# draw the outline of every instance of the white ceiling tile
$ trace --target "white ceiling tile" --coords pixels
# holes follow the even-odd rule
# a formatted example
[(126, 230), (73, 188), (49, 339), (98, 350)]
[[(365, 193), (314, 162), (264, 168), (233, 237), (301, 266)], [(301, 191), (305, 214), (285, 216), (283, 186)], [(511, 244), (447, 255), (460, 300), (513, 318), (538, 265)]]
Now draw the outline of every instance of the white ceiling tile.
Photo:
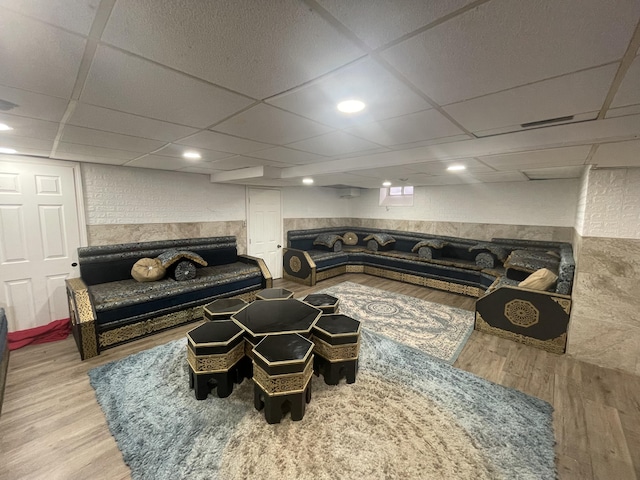
[(413, 0), (388, 1), (382, 0), (351, 0), (346, 2), (342, 0), (319, 0), (319, 3), (341, 22), (372, 48), (377, 48), (453, 12), (471, 2), (473, 0), (445, 0), (435, 1)]
[(150, 152), (163, 146), (166, 142), (108, 132), (70, 125), (66, 125), (64, 128), (61, 141), (70, 143), (97, 146), (144, 153)]
[(640, 140), (627, 141), (615, 143), (603, 144), (598, 147), (590, 162), (598, 167), (640, 167)]
[(608, 110), (604, 118), (611, 118), (631, 115), (635, 115), (640, 114), (640, 104), (636, 104), (638, 105), (633, 105), (622, 107), (611, 109)]
[(375, 178), (377, 180), (397, 180), (400, 178), (404, 178), (416, 173), (416, 171), (411, 169), (409, 165), (399, 165), (401, 166), (375, 168), (369, 169), (360, 169), (356, 171), (358, 175)]
[(348, 173), (342, 173), (336, 174), (313, 175), (314, 182), (313, 186), (326, 186), (347, 187), (370, 188), (373, 186), (379, 186), (377, 179)]
[(471, 134), (461, 134), (448, 137), (442, 137), (424, 141), (414, 142), (403, 144), (394, 145), (393, 149), (401, 150), (417, 148), (427, 146), (440, 144), (457, 142), (459, 141), (472, 139)]
[(619, 65), (617, 63), (602, 67), (571, 74), (458, 103), (446, 106), (444, 110), (470, 131), (478, 132), (506, 126), (519, 126), (520, 124), (600, 110)]
[(414, 174), (408, 179), (407, 184), (412, 184), (415, 186), (438, 186), (455, 185), (476, 184), (481, 182), (467, 174), (450, 174), (434, 176), (422, 174)]
[(618, 60), (623, 56), (640, 15), (640, 2), (632, 0), (616, 2), (616, 8), (601, 0), (532, 0), (524, 2), (509, 0), (493, 0), (407, 40), (383, 52), (383, 56), (429, 96), (442, 105), (467, 99)]
[(612, 107), (618, 107), (628, 105), (640, 104), (640, 56), (636, 56), (628, 70), (612, 102)]
[(125, 166), (130, 167), (148, 168), (164, 170), (176, 170), (187, 167), (194, 167), (198, 165), (190, 161), (176, 158), (157, 155), (146, 155), (146, 156), (127, 162)]
[(264, 104), (259, 104), (247, 110), (220, 124), (215, 126), (215, 130), (221, 132), (261, 142), (276, 144), (286, 144), (325, 133), (331, 131), (331, 128)]
[(437, 110), (427, 110), (420, 112), (372, 123), (356, 126), (346, 130), (348, 132), (376, 143), (384, 145), (391, 145), (411, 143), (462, 134), (462, 131)]
[(124, 161), (133, 159), (139, 157), (142, 153), (122, 150), (111, 148), (62, 142), (59, 142), (56, 151), (56, 158), (63, 158), (58, 155), (65, 154), (73, 154), (77, 156), (73, 160), (80, 160), (82, 155), (85, 155), (89, 158), (98, 157), (108, 159), (121, 160), (123, 164)]
[(273, 148), (267, 149), (252, 153), (251, 156), (253, 157), (277, 161), (279, 162), (298, 165), (314, 163), (327, 160), (327, 157), (284, 147), (275, 147)]
[[(370, 122), (430, 108), (430, 106), (422, 97), (415, 93), (371, 59), (367, 57), (316, 81), (268, 100), (268, 103), (317, 121), (340, 128), (352, 125)], [(365, 110), (358, 114), (346, 115), (337, 110), (337, 103), (349, 99), (359, 99), (366, 104)]]
[(177, 144), (170, 144), (155, 152), (157, 155), (174, 157), (179, 158), (183, 158), (183, 153), (190, 151), (195, 151), (201, 155), (201, 161), (215, 161), (233, 156), (234, 154), (225, 152), (221, 152), (202, 148), (191, 147)]
[(129, 113), (180, 124), (202, 128), (209, 126), (248, 106), (253, 101), (241, 96), (128, 54), (103, 46), (99, 46), (94, 57), (81, 98), (82, 102), (101, 106)]
[(584, 170), (585, 166), (570, 166), (568, 167), (558, 167), (524, 170), (523, 172), (529, 179), (534, 180), (554, 179), (571, 178), (580, 178)]
[[(500, 135), (506, 133), (511, 133), (519, 131), (532, 130), (549, 127), (551, 124), (545, 125), (528, 125), (522, 128), (522, 124), (512, 124), (506, 126), (484, 130), (480, 130), (473, 133), (476, 137), (481, 138)], [(552, 117), (551, 119), (556, 118), (552, 125), (557, 126), (596, 120), (600, 110), (597, 110), (558, 117)]]
[(4, 123), (14, 129), (3, 133), (9, 136), (20, 136), (38, 138), (52, 140), (56, 137), (58, 129), (58, 123), (6, 114), (0, 113), (0, 123)]
[(85, 40), (81, 37), (3, 9), (0, 10), (0, 66), (0, 84), (58, 97), (69, 98), (75, 83), (85, 46)]
[(558, 167), (583, 165), (589, 153), (591, 146), (589, 145), (548, 149), (501, 155), (479, 157), (482, 162), (498, 170), (504, 171), (515, 170), (522, 170), (549, 167)]
[(484, 183), (510, 182), (527, 181), (529, 180), (525, 175), (520, 172), (494, 172), (490, 173), (471, 173), (470, 175), (474, 178)]
[(291, 147), (321, 155), (332, 156), (337, 156), (344, 154), (378, 149), (380, 146), (370, 142), (353, 136), (341, 131), (336, 131), (291, 144)]
[(67, 124), (128, 135), (164, 141), (172, 141), (194, 133), (197, 129), (156, 120), (86, 104), (78, 103)]
[(406, 167), (411, 171), (431, 175), (448, 175), (452, 173), (447, 170), (448, 167), (454, 165), (462, 165), (466, 167), (465, 173), (490, 173), (495, 171), (494, 169), (473, 158), (467, 158), (448, 162), (429, 162), (417, 164), (411, 164)]
[(67, 160), (78, 161), (82, 162), (103, 164), (110, 165), (116, 165), (120, 166), (125, 164), (128, 161), (125, 159), (121, 159), (97, 156), (84, 153), (82, 154), (67, 152), (57, 152), (52, 158), (63, 160)]
[(37, 19), (43, 22), (67, 29), (84, 35), (88, 35), (98, 7), (101, 0), (0, 0), (0, 7), (5, 7), (11, 10)]
[(390, 149), (385, 147), (379, 147), (377, 148), (369, 149), (365, 151), (357, 151), (346, 153), (344, 153), (331, 157), (331, 159), (342, 159), (355, 158), (360, 157), (364, 155), (371, 155), (377, 153), (381, 153), (390, 152)]
[(32, 149), (50, 152), (53, 146), (53, 139), (45, 139), (11, 135), (11, 132), (0, 131), (0, 147), (16, 149), (20, 153), (24, 153), (24, 149)]
[(212, 131), (203, 131), (182, 139), (175, 143), (185, 145), (213, 150), (238, 154), (243, 154), (265, 149), (270, 148), (271, 145), (235, 137)]
[(182, 172), (211, 175), (209, 174), (219, 173), (223, 171), (219, 169), (215, 169), (209, 164), (202, 163), (195, 167), (194, 166), (182, 168), (178, 170)]
[[(4, 111), (13, 115), (28, 117), (51, 121), (59, 121), (65, 113), (68, 101), (60, 98), (30, 92), (23, 90), (0, 85), (0, 110)], [(9, 102), (15, 105), (15, 107), (2, 107), (2, 101)]]
[(329, 25), (324, 19), (303, 3), (295, 0), (281, 0), (277, 2), (258, 2), (250, 0), (224, 0), (213, 2), (203, 2), (198, 0), (184, 1), (178, 8), (173, 0), (119, 0), (115, 6), (102, 38), (107, 42), (145, 57), (258, 99), (263, 99), (294, 87), (358, 58), (364, 53)]
[(286, 167), (289, 165), (275, 161), (259, 159), (237, 155), (232, 157), (212, 162), (212, 167), (222, 170), (233, 170), (243, 168), (258, 166), (264, 166), (264, 165), (276, 167)]

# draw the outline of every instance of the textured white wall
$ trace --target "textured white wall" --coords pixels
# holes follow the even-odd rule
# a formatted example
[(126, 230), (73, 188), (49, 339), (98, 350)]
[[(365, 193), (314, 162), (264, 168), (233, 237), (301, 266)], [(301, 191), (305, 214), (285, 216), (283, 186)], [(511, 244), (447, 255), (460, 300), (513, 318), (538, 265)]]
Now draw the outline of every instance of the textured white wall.
[(584, 218), (582, 230), (580, 234), (584, 236), (640, 239), (640, 168), (628, 168), (626, 169), (613, 169), (591, 170), (588, 176), (588, 180)]
[(354, 200), (340, 198), (338, 190), (333, 188), (315, 187), (291, 187), (282, 189), (283, 195), (283, 218), (339, 218), (350, 217), (350, 202)]
[(586, 168), (580, 179), (577, 203), (575, 223), (575, 229), (580, 235), (584, 235), (584, 231), (586, 218), (586, 212), (588, 192), (588, 187), (590, 171), (589, 168)]
[(147, 169), (128, 168), (95, 164), (82, 164), (82, 170), (87, 221), (88, 225), (202, 222), (246, 220), (246, 199), (244, 186), (210, 183), (209, 176)]
[(553, 226), (574, 227), (579, 185), (579, 179), (480, 184), (449, 186), (415, 187), (413, 207), (379, 207), (379, 189), (363, 190), (361, 197), (348, 200), (351, 216), (365, 218), (416, 220), (451, 222), (466, 222), (496, 224)]

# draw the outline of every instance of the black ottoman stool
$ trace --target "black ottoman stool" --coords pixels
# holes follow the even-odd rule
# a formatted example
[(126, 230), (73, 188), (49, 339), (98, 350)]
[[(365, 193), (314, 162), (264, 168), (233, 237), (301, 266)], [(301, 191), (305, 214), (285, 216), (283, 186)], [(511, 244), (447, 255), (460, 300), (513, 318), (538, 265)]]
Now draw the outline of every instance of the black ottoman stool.
[(196, 399), (205, 400), (213, 387), (217, 388), (217, 396), (221, 398), (229, 396), (233, 390), (233, 384), (241, 382), (243, 377), (238, 372), (238, 366), (245, 355), (244, 346), (243, 330), (231, 320), (222, 320), (214, 322), (206, 322), (188, 332), (187, 356), (190, 372), (190, 388), (194, 388)]
[(306, 404), (311, 401), (311, 380), (313, 373), (313, 344), (307, 339), (298, 334), (291, 334), (268, 335), (257, 344), (253, 350), (254, 356), (253, 361), (254, 405), (257, 410), (265, 409), (265, 419), (269, 424), (280, 423), (283, 414), (290, 410), (292, 421), (299, 421), (304, 417)]
[(348, 383), (355, 383), (358, 366), (358, 361), (360, 341), (360, 322), (350, 317), (340, 314), (322, 315), (312, 329), (312, 340), (314, 344), (314, 370), (317, 376), (322, 374), (327, 385), (337, 385), (341, 378), (345, 377)]
[(329, 314), (336, 313), (338, 308), (339, 299), (328, 294), (309, 294), (302, 300), (316, 308), (320, 309), (324, 314)]
[(211, 321), (224, 320), (229, 319), (234, 314), (246, 306), (248, 304), (244, 300), (237, 298), (225, 298), (221, 299), (218, 299), (204, 306), (204, 318)]

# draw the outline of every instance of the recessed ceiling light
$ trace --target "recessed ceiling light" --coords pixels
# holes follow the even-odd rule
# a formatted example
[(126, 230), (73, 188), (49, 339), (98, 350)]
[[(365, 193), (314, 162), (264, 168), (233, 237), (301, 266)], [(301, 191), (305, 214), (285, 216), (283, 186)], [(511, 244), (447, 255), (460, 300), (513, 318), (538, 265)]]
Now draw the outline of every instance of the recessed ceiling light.
[(356, 113), (362, 111), (366, 106), (364, 102), (357, 100), (351, 99), (353, 100), (348, 100), (340, 102), (337, 106), (337, 108), (340, 112), (347, 113)]
[(3, 123), (0, 123), (0, 131), (4, 131), (13, 130), (13, 128)]
[(185, 151), (182, 156), (187, 159), (193, 159), (195, 160), (200, 159), (202, 158), (200, 154), (198, 152), (194, 151)]
[(314, 180), (311, 178), (303, 178), (302, 182), (306, 185), (310, 185), (314, 183)]
[(466, 166), (462, 165), (452, 165), (447, 168), (448, 171), (461, 171), (466, 170)]
[(18, 152), (14, 149), (2, 147), (0, 147), (0, 153), (9, 154), (14, 154)]
[(391, 186), (391, 182), (389, 181), (384, 181), (382, 184), (382, 186), (387, 187)]

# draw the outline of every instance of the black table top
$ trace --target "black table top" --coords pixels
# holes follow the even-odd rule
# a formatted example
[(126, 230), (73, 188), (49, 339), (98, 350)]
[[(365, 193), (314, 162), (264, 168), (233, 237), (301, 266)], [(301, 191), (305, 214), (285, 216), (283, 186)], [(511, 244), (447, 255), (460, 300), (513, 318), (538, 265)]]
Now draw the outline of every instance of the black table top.
[(322, 312), (318, 309), (296, 299), (285, 299), (281, 300), (257, 300), (230, 317), (252, 336), (260, 336), (270, 334), (293, 332), (309, 332)]
[(237, 298), (227, 298), (223, 299), (218, 299), (208, 304), (203, 307), (207, 310), (212, 313), (235, 313), (247, 304), (244, 300)]
[(230, 320), (223, 320), (225, 321), (211, 322), (206, 322), (199, 326), (187, 332), (187, 336), (190, 342), (195, 346), (202, 346), (214, 344), (222, 344), (227, 343), (232, 339), (243, 332), (242, 328), (234, 322)]
[(339, 299), (328, 294), (308, 294), (303, 300), (311, 305), (320, 307), (321, 306), (333, 306), (338, 303)]
[(259, 355), (270, 365), (304, 361), (311, 352), (313, 348), (313, 343), (297, 333), (292, 334), (270, 335), (263, 338), (254, 348), (254, 352)]
[(257, 298), (265, 300), (280, 299), (288, 299), (293, 297), (293, 292), (289, 290), (282, 288), (269, 288), (261, 290), (256, 294)]

